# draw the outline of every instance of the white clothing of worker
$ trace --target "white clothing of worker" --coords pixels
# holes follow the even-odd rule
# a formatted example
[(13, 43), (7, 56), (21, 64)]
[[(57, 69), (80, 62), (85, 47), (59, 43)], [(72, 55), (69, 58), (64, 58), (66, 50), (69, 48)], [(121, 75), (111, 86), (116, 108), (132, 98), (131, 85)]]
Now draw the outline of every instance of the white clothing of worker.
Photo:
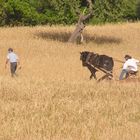
[(138, 70), (138, 66), (139, 60), (135, 59), (128, 55), (124, 55), (126, 56), (124, 57), (126, 61), (125, 62), (123, 66), (123, 68), (119, 78), (119, 80), (123, 80), (124, 78), (124, 74), (126, 79), (127, 78), (129, 74), (129, 72), (135, 72), (135, 74)]
[(19, 58), (18, 57), (14, 52), (10, 52), (9, 54), (8, 52), (7, 58), (11, 64), (12, 63), (17, 62)]
[(137, 70), (138, 72), (138, 66), (137, 66), (139, 62), (139, 60), (132, 58), (130, 59), (129, 59), (124, 63), (123, 68), (124, 69), (136, 72)]

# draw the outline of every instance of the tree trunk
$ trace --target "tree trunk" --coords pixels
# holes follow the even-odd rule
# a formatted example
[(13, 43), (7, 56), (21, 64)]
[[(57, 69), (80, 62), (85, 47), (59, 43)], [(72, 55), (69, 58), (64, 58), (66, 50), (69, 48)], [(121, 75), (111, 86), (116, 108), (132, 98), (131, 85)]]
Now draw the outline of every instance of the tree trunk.
[[(82, 43), (84, 39), (83, 36), (83, 34), (82, 34), (85, 27), (85, 21), (92, 17), (93, 13), (92, 6), (92, 1), (91, 0), (87, 0), (88, 4), (89, 4), (90, 12), (89, 14), (85, 15), (83, 14), (85, 13), (82, 13), (80, 14), (78, 22), (74, 31), (71, 35), (68, 41), (68, 42), (72, 43), (77, 42)], [(80, 38), (79, 42), (78, 39), (78, 38)]]

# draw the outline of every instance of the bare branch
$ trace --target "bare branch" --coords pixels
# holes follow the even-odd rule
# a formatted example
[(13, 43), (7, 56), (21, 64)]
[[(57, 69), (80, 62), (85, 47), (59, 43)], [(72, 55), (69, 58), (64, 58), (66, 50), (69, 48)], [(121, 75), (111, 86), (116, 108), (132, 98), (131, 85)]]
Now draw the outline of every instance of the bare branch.
[(91, 17), (92, 17), (92, 14), (90, 13), (82, 17), (82, 21), (85, 21)]
[(80, 13), (79, 16), (78, 24), (77, 24), (76, 28), (73, 33), (70, 37), (68, 41), (69, 42), (75, 42), (78, 37), (80, 36), (81, 40), (82, 43), (84, 39), (83, 38), (83, 34), (82, 33), (85, 27), (85, 21), (92, 17), (93, 15), (93, 9), (92, 0), (86, 0), (88, 5), (87, 6), (89, 10), (87, 15), (86, 13), (85, 15), (86, 8), (83, 13), (78, 11), (77, 9), (76, 12), (79, 13)]
[(85, 0), (88, 2), (90, 11), (94, 9), (93, 8), (92, 0)]

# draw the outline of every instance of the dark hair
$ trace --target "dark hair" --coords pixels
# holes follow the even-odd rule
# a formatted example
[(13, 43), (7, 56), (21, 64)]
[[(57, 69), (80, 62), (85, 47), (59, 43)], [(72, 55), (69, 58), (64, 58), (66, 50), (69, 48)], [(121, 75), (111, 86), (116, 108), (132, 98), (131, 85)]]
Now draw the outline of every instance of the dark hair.
[(10, 48), (9, 47), (8, 52), (13, 52), (13, 50), (14, 49)]
[(130, 59), (133, 58), (129, 55), (125, 55), (124, 59), (125, 58), (126, 59)]

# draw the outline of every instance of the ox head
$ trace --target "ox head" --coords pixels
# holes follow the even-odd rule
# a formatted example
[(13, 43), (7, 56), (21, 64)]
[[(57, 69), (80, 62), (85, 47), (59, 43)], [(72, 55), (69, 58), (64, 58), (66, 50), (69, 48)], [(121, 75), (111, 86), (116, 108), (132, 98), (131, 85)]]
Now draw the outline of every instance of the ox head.
[(80, 52), (80, 60), (85, 61), (86, 61), (87, 55), (88, 57), (89, 52), (85, 51), (84, 52)]
[(82, 65), (85, 66), (87, 65), (86, 61), (87, 57), (90, 52), (86, 51), (82, 52), (80, 52), (80, 60), (82, 61)]

